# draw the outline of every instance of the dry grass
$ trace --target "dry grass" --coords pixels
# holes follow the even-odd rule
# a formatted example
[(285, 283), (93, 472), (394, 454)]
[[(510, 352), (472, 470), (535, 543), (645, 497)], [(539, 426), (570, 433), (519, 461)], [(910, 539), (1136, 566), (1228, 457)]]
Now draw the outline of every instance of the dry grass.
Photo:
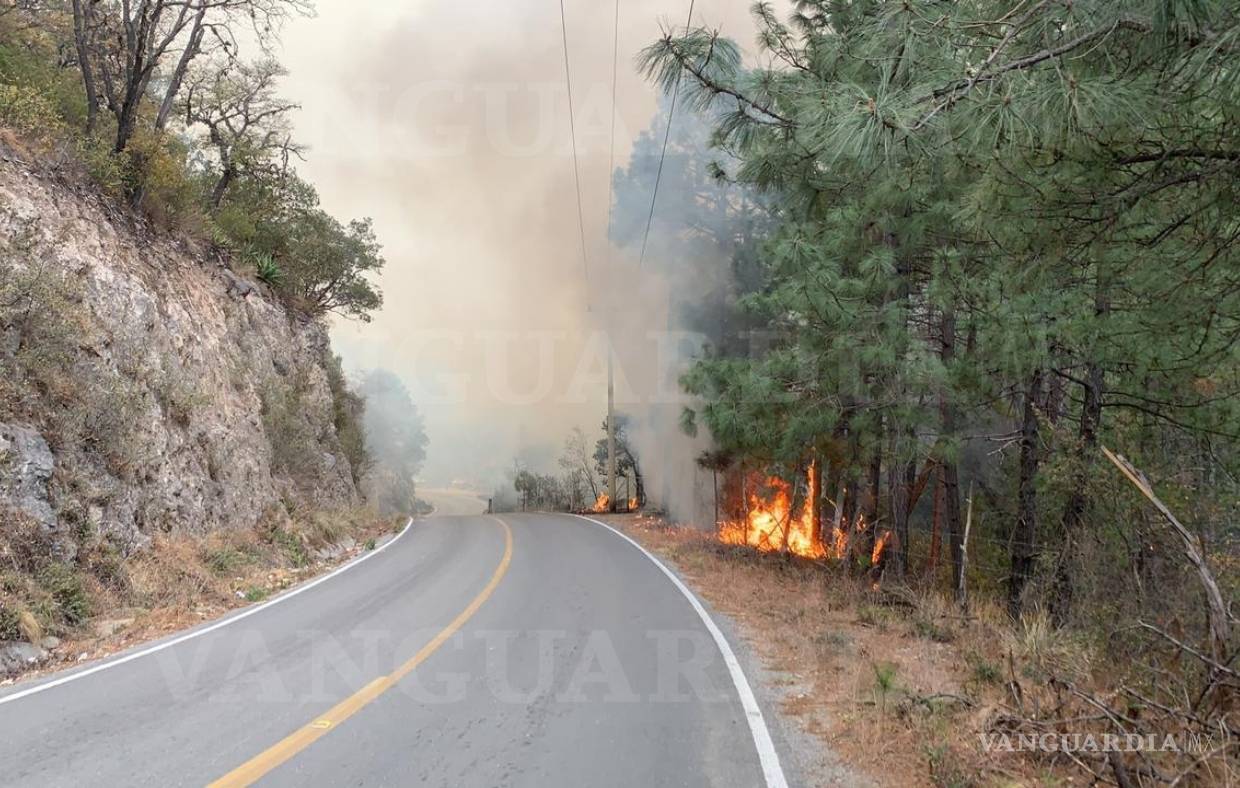
[[(114, 559), (101, 550), (86, 551), (74, 565), (59, 565), (80, 587), (91, 616), (73, 625), (45, 611), (46, 630), (62, 640), (38, 672), (60, 669), (68, 664), (98, 658), (209, 620), (235, 609), (264, 599), (323, 572), (363, 552), (404, 523), (404, 518), (383, 518), (368, 509), (315, 513), (297, 517), (274, 515), (255, 529), (213, 533), (207, 536), (159, 535), (148, 549), (127, 560)], [(38, 573), (23, 581), (20, 592), (0, 599), (0, 607), (33, 608), (39, 613), (49, 593), (40, 586)]]
[[(842, 571), (783, 555), (763, 555), (747, 549), (720, 545), (710, 533), (688, 528), (670, 528), (658, 518), (633, 516), (612, 520), (649, 548), (669, 559), (713, 607), (730, 616), (769, 669), (796, 677), (795, 685), (809, 688), (788, 698), (783, 709), (846, 765), (880, 785), (992, 786), (1089, 784), (1092, 780), (1083, 767), (1092, 766), (1106, 785), (1111, 775), (1106, 762), (1082, 765), (1061, 754), (985, 752), (981, 735), (1002, 729), (1014, 719), (1068, 717), (1067, 729), (1101, 730), (1084, 703), (1067, 704), (1062, 685), (1050, 686), (1052, 677), (1102, 694), (1117, 671), (1099, 660), (1096, 646), (1079, 636), (1052, 627), (1045, 616), (1034, 614), (1015, 629), (999, 606), (976, 600), (966, 617), (943, 595), (900, 588), (875, 588)], [(1194, 773), (1182, 785), (1234, 785), (1236, 776), (1224, 760), (1214, 774)]]

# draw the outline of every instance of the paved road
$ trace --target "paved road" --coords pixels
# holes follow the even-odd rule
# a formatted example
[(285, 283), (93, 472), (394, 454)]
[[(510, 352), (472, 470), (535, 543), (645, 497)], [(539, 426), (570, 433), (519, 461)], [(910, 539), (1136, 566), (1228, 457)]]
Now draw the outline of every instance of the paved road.
[(0, 697), (0, 782), (16, 785), (237, 785), (258, 782), (263, 785), (592, 786), (760, 786), (768, 784), (751, 721), (732, 674), (704, 621), (672, 581), (640, 550), (599, 525), (568, 516), (435, 517), (419, 522), (383, 549), (313, 587), (156, 651), (24, 696), (36, 685), (16, 685)]
[(435, 508), (435, 513), (441, 515), (474, 515), (481, 514), (486, 511), (486, 495), (480, 493), (454, 488), (439, 488), (419, 487), (417, 492), (418, 496), (432, 504)]

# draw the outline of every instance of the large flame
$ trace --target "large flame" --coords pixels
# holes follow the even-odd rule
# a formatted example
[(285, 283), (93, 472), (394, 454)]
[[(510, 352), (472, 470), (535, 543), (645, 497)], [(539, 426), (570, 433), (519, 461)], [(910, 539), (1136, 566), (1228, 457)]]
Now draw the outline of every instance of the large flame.
[(809, 492), (799, 514), (792, 511), (792, 485), (777, 477), (758, 478), (747, 500), (747, 510), (742, 520), (721, 523), (719, 537), (724, 543), (749, 546), (764, 552), (787, 551), (809, 558), (825, 558), (828, 553), (819, 533), (817, 510), (818, 502), (817, 467), (812, 465), (809, 471)]
[(594, 513), (604, 513), (610, 511), (610, 496), (606, 493), (601, 493), (597, 499), (591, 510)]
[[(749, 489), (743, 517), (723, 522), (719, 527), (719, 540), (726, 544), (749, 546), (763, 552), (787, 551), (800, 556), (815, 559), (831, 558), (839, 560), (848, 556), (855, 538), (867, 532), (869, 524), (863, 516), (858, 516), (854, 525), (844, 521), (830, 528), (829, 536), (822, 533), (821, 498), (816, 464), (811, 464), (807, 474), (807, 488), (804, 502), (799, 511), (793, 511), (793, 485), (777, 477), (750, 476), (746, 481)], [(880, 563), (892, 537), (890, 531), (884, 531), (876, 537), (870, 556), (872, 566)]]

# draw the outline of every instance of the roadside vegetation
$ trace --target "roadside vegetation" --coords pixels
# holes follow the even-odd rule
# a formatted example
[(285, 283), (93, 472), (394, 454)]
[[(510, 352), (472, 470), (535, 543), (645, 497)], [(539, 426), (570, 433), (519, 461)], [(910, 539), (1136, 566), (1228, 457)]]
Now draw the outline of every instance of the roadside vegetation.
[[(265, 54), (277, 41), (281, 26), (292, 16), (312, 13), (312, 5), (302, 0), (142, 0), (134, 3), (98, 2), (0, 3), (0, 119), (4, 140), (14, 151), (58, 169), (63, 176), (87, 181), (119, 203), (127, 204), (159, 228), (212, 250), (240, 274), (261, 281), (288, 306), (312, 318), (331, 313), (364, 320), (383, 303), (370, 277), (382, 270), (384, 260), (370, 219), (341, 222), (321, 209), (315, 188), (297, 175), (295, 166), (305, 150), (291, 135), (290, 116), (298, 107), (278, 96), (282, 67)], [(239, 40), (254, 40), (257, 59), (247, 59)]]
[[(116, 326), (102, 325), (86, 300), (95, 297), (31, 220), (27, 229), (0, 239), (0, 421), (21, 425), (46, 444), (48, 478), (31, 475), (31, 488), (3, 490), (31, 501), (52, 488), (56, 506), (38, 523), (15, 509), (0, 508), (0, 642), (50, 648), (52, 660), (75, 659), (188, 625), (238, 605), (263, 599), (347, 556), (374, 547), (414, 510), (412, 480), (425, 453), (425, 436), (406, 393), (408, 435), (396, 430), (396, 409), (371, 380), (366, 389), (347, 379), (339, 358), (325, 348), (302, 366), (281, 358), (258, 380), (229, 347), (219, 351), (239, 398), (256, 393), (272, 471), (282, 500), (254, 525), (203, 535), (188, 523), (144, 519), (135, 543), (118, 543), (99, 508), (126, 490), (140, 488), (159, 460), (133, 427), (151, 409), (195, 441), (195, 414), (213, 403), (173, 355), (128, 360)], [(295, 170), (305, 151), (292, 135), (294, 104), (279, 95), (284, 69), (270, 56), (286, 21), (314, 10), (304, 0), (159, 0), (66, 2), (0, 2), (0, 151), (12, 166), (64, 187), (146, 238), (169, 239), (212, 272), (219, 266), (230, 296), (264, 298), (282, 305), (293, 326), (338, 317), (366, 321), (384, 302), (373, 280), (385, 263), (370, 219), (339, 220), (320, 208), (318, 193)], [(327, 450), (348, 460), (356, 489), (373, 492), (374, 506), (316, 508), (315, 489)], [(309, 377), (316, 363), (325, 371), (331, 406), (330, 424), (308, 417), (323, 399)], [(230, 458), (217, 450), (205, 459), (211, 483), (220, 483)], [(378, 486), (402, 484), (401, 495), (379, 494)], [(12, 476), (3, 465), (12, 455), (0, 452), (0, 483)], [(378, 408), (369, 414), (365, 398), (374, 394)], [(391, 446), (398, 438), (409, 445), (404, 454)], [(93, 350), (110, 347), (106, 360)]]
[(31, 667), (50, 667), (77, 660), (84, 652), (91, 658), (213, 618), (233, 608), (269, 597), (373, 546), (385, 535), (398, 532), (405, 525), (406, 517), (380, 517), (370, 508), (345, 511), (269, 512), (255, 528), (218, 532), (199, 536), (186, 533), (157, 535), (149, 548), (127, 558), (103, 541), (92, 542), (86, 551), (70, 560), (58, 555), (49, 536), (33, 521), (7, 512), (0, 536), (0, 641), (24, 641), (51, 652)]
[[(743, 596), (764, 613), (778, 600), (790, 627), (826, 637), (819, 594), (916, 639), (973, 644), (952, 653), (989, 689), (969, 701), (901, 699), (912, 718), (965, 714), (978, 732), (1198, 735), (1212, 743), (1199, 753), (1056, 754), (1050, 772), (1119, 785), (1232, 784), (1240, 755), (1240, 720), (1235, 716), (1240, 485), (1240, 331), (1235, 188), (1240, 160), (1237, 8), (1225, 2), (844, 3), (801, 0), (787, 21), (767, 2), (754, 5), (763, 67), (749, 68), (737, 44), (708, 29), (671, 30), (640, 55), (645, 74), (679, 99), (687, 123), (710, 123), (714, 161), (681, 167), (688, 182), (709, 170), (730, 200), (693, 199), (693, 213), (708, 210), (735, 231), (716, 233), (716, 222), (691, 222), (686, 243), (720, 243), (740, 307), (702, 327), (713, 342), (681, 381), (697, 402), (683, 413), (683, 429), (713, 442), (698, 464), (718, 481), (722, 540), (808, 563), (810, 599), (773, 579)], [(1002, 783), (1004, 776), (944, 750), (928, 775), (941, 785)], [(877, 702), (890, 715), (901, 679), (872, 656), (860, 672), (884, 688)], [(743, 548), (714, 563), (725, 573), (758, 556)], [(1021, 660), (1022, 642), (1040, 661)]]

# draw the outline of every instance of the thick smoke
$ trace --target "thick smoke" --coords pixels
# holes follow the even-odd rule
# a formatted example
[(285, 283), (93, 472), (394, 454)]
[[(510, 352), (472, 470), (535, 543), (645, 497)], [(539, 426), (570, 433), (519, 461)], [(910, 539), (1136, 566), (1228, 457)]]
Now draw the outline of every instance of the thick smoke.
[[(744, 314), (736, 304), (744, 289), (745, 273), (756, 264), (755, 241), (766, 212), (750, 190), (728, 182), (725, 176), (734, 163), (710, 145), (712, 129), (710, 118), (683, 111), (673, 117), (665, 157), (662, 150), (672, 103), (664, 99), (648, 130), (640, 134), (628, 165), (615, 176), (616, 207), (612, 237), (642, 291), (635, 298), (623, 300), (620, 310), (627, 324), (613, 335), (625, 372), (637, 372), (643, 380), (636, 400), (618, 405), (630, 417), (632, 438), (648, 479), (649, 500), (677, 520), (702, 524), (712, 522), (714, 503), (713, 477), (696, 462), (710, 446), (708, 435), (687, 436), (680, 428), (682, 412), (695, 403), (680, 392), (679, 377), (704, 353), (745, 340)], [(652, 222), (650, 212), (656, 179), (660, 184)]]
[[(675, 184), (678, 158), (670, 156), (645, 275), (636, 273), (635, 227), (648, 210), (653, 150), (662, 139), (638, 134), (658, 112), (658, 94), (633, 68), (635, 53), (661, 35), (661, 25), (682, 25), (685, 9), (647, 0), (626, 1), (622, 9), (615, 163), (631, 181), (617, 201), (616, 246), (608, 242), (612, 7), (568, 0), (568, 32), (589, 274), (582, 262), (558, 5), (522, 1), (488, 6), (483, 13), (462, 14), (460, 3), (428, 2), (320, 3), (320, 18), (290, 25), (281, 59), (290, 69), (286, 89), (302, 106), (295, 135), (310, 148), (303, 170), (320, 188), (326, 209), (348, 216), (373, 216), (389, 263), (381, 281), (387, 304), (371, 324), (338, 323), (333, 334), (350, 369), (384, 367), (401, 376), (424, 417), (431, 448), (423, 474), (428, 482), (466, 481), (487, 490), (503, 482), (517, 454), (552, 472), (565, 436), (577, 425), (594, 438), (605, 408), (607, 329), (620, 338), (620, 405), (630, 411), (653, 499), (684, 488), (695, 448), (687, 442), (665, 461), (660, 439), (681, 447), (676, 401), (654, 405), (659, 392), (675, 391), (676, 371), (650, 330), (696, 325), (682, 318), (727, 291), (727, 256), (698, 244), (672, 245), (688, 216)], [(744, 4), (699, 1), (696, 18), (745, 42), (753, 29)], [(676, 293), (669, 324), (667, 291)]]

